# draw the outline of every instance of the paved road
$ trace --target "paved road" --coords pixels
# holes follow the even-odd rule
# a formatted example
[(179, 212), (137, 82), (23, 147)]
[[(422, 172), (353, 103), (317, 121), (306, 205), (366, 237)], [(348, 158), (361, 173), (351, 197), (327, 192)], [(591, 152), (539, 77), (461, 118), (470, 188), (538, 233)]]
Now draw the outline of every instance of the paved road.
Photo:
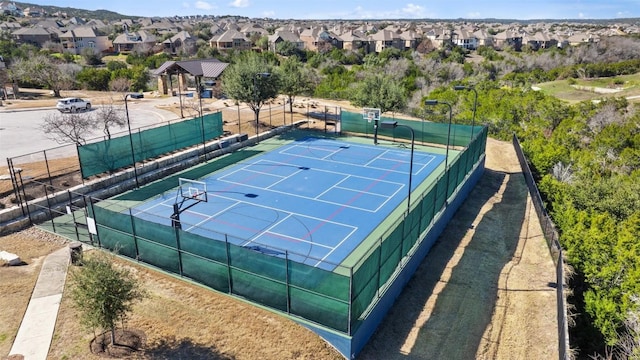
[[(71, 156), (75, 155), (76, 151), (74, 146), (60, 144), (48, 138), (41, 129), (42, 122), (45, 116), (52, 113), (57, 114), (57, 110), (51, 108), (29, 109), (13, 109), (0, 108), (0, 166), (6, 165), (6, 158), (29, 154), (47, 149), (54, 149), (47, 152), (47, 157), (51, 158)], [(146, 99), (128, 101), (129, 116), (132, 129), (159, 124), (179, 118), (174, 113), (156, 108), (161, 101), (176, 101), (170, 98), (158, 100)], [(128, 132), (126, 124), (124, 127), (111, 129), (112, 133), (124, 134)], [(104, 136), (101, 129), (95, 129), (88, 138)], [(32, 160), (42, 160), (41, 152), (38, 156), (31, 156)], [(96, 106), (89, 112), (96, 112)]]

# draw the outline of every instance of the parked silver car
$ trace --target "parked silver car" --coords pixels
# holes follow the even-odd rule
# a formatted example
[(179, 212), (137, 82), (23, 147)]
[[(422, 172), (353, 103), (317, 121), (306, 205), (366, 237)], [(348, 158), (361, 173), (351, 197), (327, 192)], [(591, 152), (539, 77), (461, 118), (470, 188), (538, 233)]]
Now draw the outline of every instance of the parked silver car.
[(92, 107), (90, 101), (79, 98), (70, 97), (68, 98), (60, 99), (57, 103), (56, 108), (61, 112), (72, 112), (70, 113), (76, 112), (80, 110), (88, 110)]

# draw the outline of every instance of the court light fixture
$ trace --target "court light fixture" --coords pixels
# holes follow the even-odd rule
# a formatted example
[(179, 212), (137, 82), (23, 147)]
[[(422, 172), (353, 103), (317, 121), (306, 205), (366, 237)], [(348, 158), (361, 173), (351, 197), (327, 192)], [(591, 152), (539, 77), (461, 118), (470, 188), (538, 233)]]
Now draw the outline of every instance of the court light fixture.
[(468, 86), (456, 85), (455, 87), (454, 85), (454, 90), (459, 91), (470, 90), (474, 92), (474, 101), (473, 110), (472, 121), (471, 136), (471, 140), (473, 139), (474, 133), (474, 129), (476, 113), (478, 94), (474, 86)]
[(431, 99), (424, 100), (425, 105), (429, 106), (433, 106), (441, 104), (448, 106), (449, 110), (449, 118), (447, 135), (447, 139), (445, 157), (445, 164), (446, 180), (445, 193), (446, 191), (445, 200), (445, 205), (448, 204), (448, 200), (449, 194), (448, 195), (449, 185), (449, 175), (448, 162), (449, 152), (450, 138), (452, 119), (452, 105), (448, 102)]
[(411, 200), (413, 163), (414, 153), (415, 134), (413, 129), (411, 126), (400, 124), (396, 121), (385, 120), (380, 123), (381, 128), (386, 129), (394, 129), (400, 127), (409, 129), (411, 136), (411, 152), (410, 159), (409, 176), (408, 185), (407, 208), (407, 217), (410, 212)]
[(137, 99), (141, 99), (145, 96), (141, 93), (128, 93), (124, 95), (125, 110), (127, 123), (130, 143), (131, 151), (132, 162), (134, 173), (136, 188), (139, 188), (139, 182), (137, 172), (135, 156), (134, 148), (131, 129), (128, 107), (127, 98)]

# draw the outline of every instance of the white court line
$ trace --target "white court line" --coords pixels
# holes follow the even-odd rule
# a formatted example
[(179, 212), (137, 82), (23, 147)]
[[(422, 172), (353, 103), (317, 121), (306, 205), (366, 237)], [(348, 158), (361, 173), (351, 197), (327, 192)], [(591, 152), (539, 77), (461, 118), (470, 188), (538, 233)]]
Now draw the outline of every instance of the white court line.
[[(351, 233), (344, 237), (342, 241), (341, 241), (321, 259), (320, 260), (322, 261), (320, 261), (313, 266), (317, 266), (316, 267), (327, 259), (330, 255), (334, 253), (334, 251), (341, 247), (343, 243), (349, 239), (354, 232), (359, 228), (355, 227), (352, 231)], [(348, 255), (349, 254), (345, 255), (341, 262), (345, 259), (346, 259)]]
[[(281, 194), (295, 197), (308, 200), (312, 200), (328, 204), (345, 207), (371, 213), (376, 211), (374, 211), (364, 208), (353, 206), (348, 205), (343, 203), (338, 203), (331, 201), (324, 200), (296, 194), (270, 189), (267, 190), (273, 193)], [(228, 181), (226, 180), (221, 180), (222, 182), (226, 182), (232, 184), (242, 185), (251, 188), (263, 190), (264, 188), (256, 186)]]
[[(213, 215), (203, 214), (197, 212), (193, 212), (194, 214), (199, 215), (205, 217), (205, 219), (201, 221), (187, 229), (187, 231), (188, 231), (196, 227), (199, 227), (199, 225), (203, 224), (208, 221), (209, 221), (214, 218), (226, 211), (230, 210), (231, 209), (237, 205), (237, 203), (234, 203), (229, 206), (224, 208), (225, 209), (220, 210), (214, 214)], [(186, 210), (187, 212), (191, 212), (192, 211)]]
[[(324, 248), (329, 249), (332, 251), (336, 249), (332, 246), (314, 242), (313, 241), (305, 240), (288, 235), (270, 231), (268, 231), (264, 233), (267, 233), (272, 234), (278, 236), (276, 237), (286, 238), (300, 242), (305, 243), (311, 244), (311, 246), (315, 246)], [(304, 255), (302, 254), (296, 253), (296, 254), (300, 255)]]
[(134, 217), (135, 216), (141, 213), (148, 213), (151, 215), (159, 216), (157, 214), (149, 213), (150, 210), (160, 206), (164, 206), (172, 208), (174, 207), (171, 205), (166, 204), (167, 201), (174, 201), (172, 200), (167, 199), (160, 202), (156, 203), (151, 206), (144, 208), (136, 208), (137, 212), (133, 213)]
[[(293, 145), (279, 152), (281, 153), (290, 156), (304, 157), (306, 158), (309, 156), (306, 156), (295, 154), (288, 153), (287, 150), (294, 148), (302, 148), (305, 150), (315, 150), (319, 151), (323, 153), (329, 153), (325, 156), (321, 157), (309, 157), (316, 159), (321, 159), (323, 160), (338, 153), (343, 149), (334, 150), (332, 151), (327, 149), (323, 147), (317, 147), (309, 145)], [(335, 147), (335, 144), (331, 144), (332, 147)]]
[(307, 171), (308, 170), (303, 170), (301, 169), (285, 177), (282, 177), (280, 180), (273, 183), (264, 189), (268, 189), (271, 190), (271, 188), (279, 183), (284, 181), (303, 171)]
[(291, 212), (290, 214), (284, 217), (280, 220), (271, 224), (269, 227), (261, 232), (257, 233), (256, 235), (249, 239), (248, 238), (248, 242), (243, 243), (241, 246), (245, 246), (251, 243), (258, 237), (262, 234), (268, 232), (270, 228), (271, 229), (284, 221), (288, 218), (292, 216)]
[(345, 181), (350, 177), (348, 175), (341, 180), (335, 184), (330, 187), (329, 187), (324, 191), (312, 199), (317, 200), (318, 200), (318, 198), (322, 196), (331, 190), (337, 187), (337, 185)]
[[(303, 239), (293, 237), (275, 232), (270, 230), (286, 219), (295, 216), (312, 219), (319, 222), (331, 224), (351, 229), (350, 233), (339, 242), (336, 246), (332, 246), (311, 242), (312, 246), (315, 245), (329, 249), (331, 249), (330, 254), (343, 244), (354, 232), (358, 230), (358, 227), (329, 220), (297, 213), (294, 213), (271, 207), (226, 197), (211, 193), (212, 197), (217, 197), (223, 199), (236, 201), (236, 202), (227, 208), (227, 210), (240, 204), (248, 204), (254, 206), (276, 211), (282, 213), (289, 214), (281, 220), (271, 225), (268, 229), (261, 232), (244, 243), (240, 246), (245, 246), (253, 242), (255, 238), (264, 233), (270, 233), (278, 236), (285, 237), (303, 242), (310, 242)], [(197, 224), (200, 225), (214, 218), (224, 211), (218, 211), (215, 215), (211, 216), (197, 212), (187, 210), (187, 212), (208, 218)], [(195, 225), (187, 230), (188, 231), (195, 227)], [(327, 254), (322, 260), (323, 260), (329, 255)], [(260, 244), (263, 245), (268, 246), (268, 244)], [(298, 255), (304, 255), (302, 254), (294, 253)]]

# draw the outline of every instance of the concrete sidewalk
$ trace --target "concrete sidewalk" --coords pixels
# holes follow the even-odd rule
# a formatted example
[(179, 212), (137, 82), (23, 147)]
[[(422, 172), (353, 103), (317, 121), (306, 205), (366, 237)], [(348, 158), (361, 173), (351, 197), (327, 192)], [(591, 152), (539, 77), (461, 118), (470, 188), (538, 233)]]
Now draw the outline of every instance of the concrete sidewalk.
[(68, 268), (70, 261), (70, 247), (65, 247), (48, 255), (44, 261), (28, 306), (9, 355), (23, 355), (25, 360), (46, 360), (54, 330), (58, 311), (62, 296)]

